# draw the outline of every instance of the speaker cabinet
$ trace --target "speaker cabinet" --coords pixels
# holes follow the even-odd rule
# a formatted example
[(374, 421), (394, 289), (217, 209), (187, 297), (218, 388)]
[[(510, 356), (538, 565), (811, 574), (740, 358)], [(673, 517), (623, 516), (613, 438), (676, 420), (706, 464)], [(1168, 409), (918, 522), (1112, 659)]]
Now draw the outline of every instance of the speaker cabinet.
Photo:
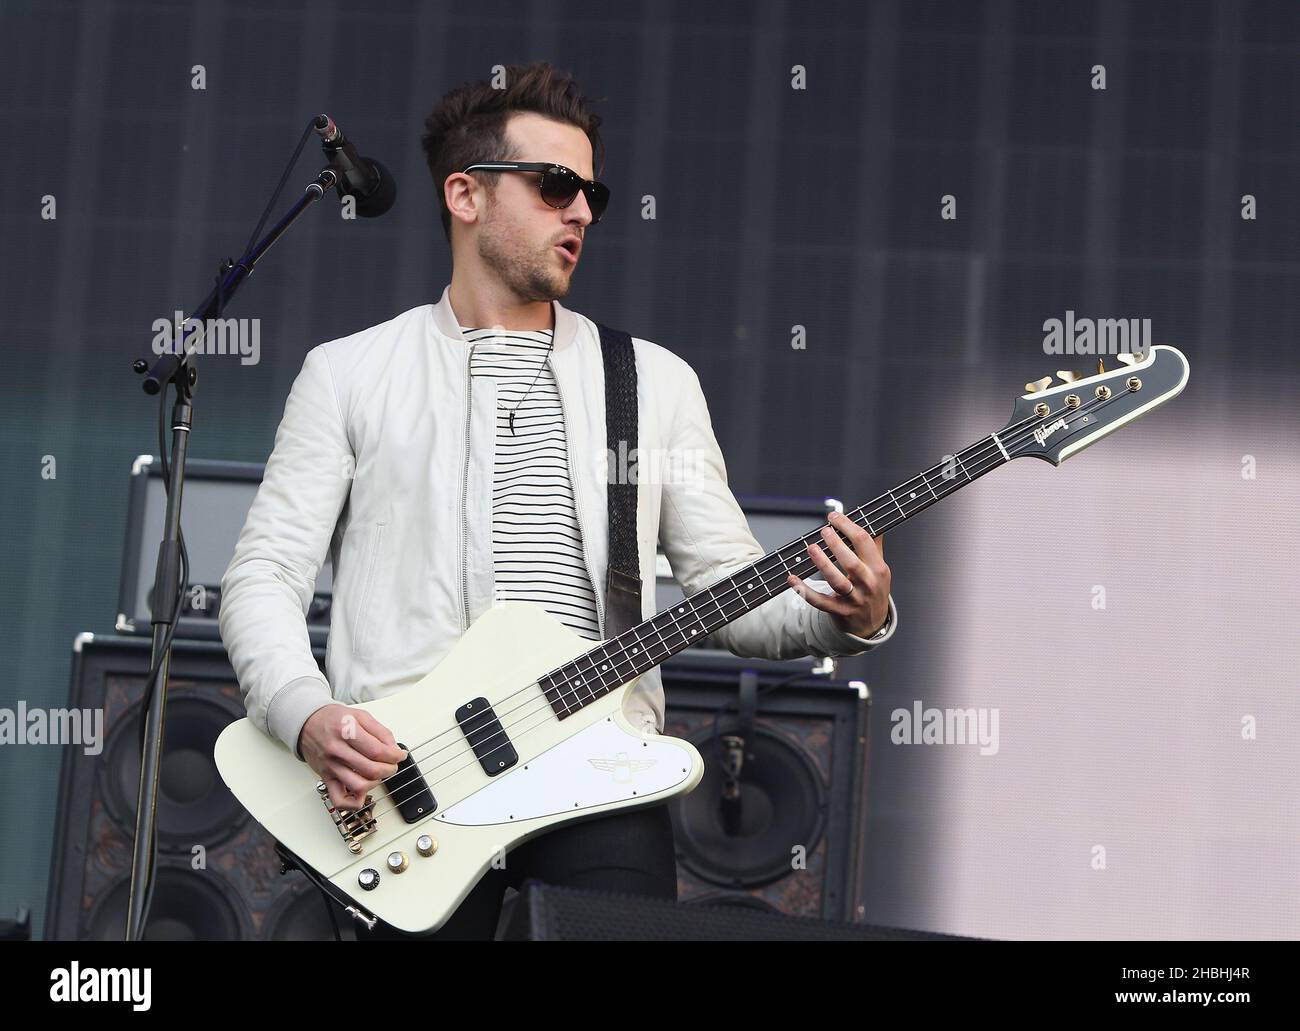
[(661, 899), (557, 887), (530, 880), (524, 887), (504, 936), (506, 940), (551, 941), (961, 941), (976, 940), (926, 932), (785, 915), (775, 912), (756, 912), (743, 907), (677, 904)]
[[(332, 940), (334, 935), (327, 904), (299, 871), (284, 876), (270, 836), (252, 820), (221, 781), (212, 758), (216, 739), (225, 726), (245, 715), (237, 681), (220, 643), (175, 640), (164, 724), (164, 749), (157, 810), (158, 868), (146, 938), (157, 940)], [(63, 759), (45, 936), (63, 940), (122, 940), (124, 933), (137, 802), (143, 693), (151, 656), (150, 639), (82, 634), (75, 646), (69, 708), (103, 710), (103, 749), (95, 756), (78, 747), (66, 748)], [(350, 918), (330, 902), (344, 937), (353, 937)]]
[[(219, 641), (220, 582), (234, 554), (237, 541), (263, 477), (263, 464), (193, 459), (187, 459), (182, 522), (190, 563), (189, 588), (183, 601), (174, 637)], [(116, 626), (118, 631), (152, 638), (151, 616), (158, 544), (163, 535), (167, 497), (161, 464), (154, 456), (140, 455), (132, 464)], [(314, 597), (307, 613), (308, 631), (314, 646), (324, 646), (328, 632), (332, 599), (332, 557), (327, 554), (317, 579)]]
[(865, 684), (805, 677), (784, 678), (762, 671), (727, 672), (709, 668), (692, 668), (664, 667), (663, 678), (667, 705), (665, 733), (694, 742), (705, 760), (706, 773), (696, 790), (671, 804), (679, 867), (679, 901), (690, 903), (732, 906), (821, 919), (853, 920), (861, 917), (860, 861), (865, 814), (869, 697)]

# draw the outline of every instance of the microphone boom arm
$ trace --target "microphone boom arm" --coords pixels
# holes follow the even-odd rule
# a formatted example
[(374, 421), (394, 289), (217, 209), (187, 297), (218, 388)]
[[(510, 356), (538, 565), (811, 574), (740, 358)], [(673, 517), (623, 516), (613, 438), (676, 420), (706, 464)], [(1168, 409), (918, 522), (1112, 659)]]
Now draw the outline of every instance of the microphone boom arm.
[(182, 336), (178, 352), (174, 350), (160, 357), (149, 370), (141, 384), (148, 395), (157, 395), (164, 384), (185, 374), (196, 351), (191, 345), (201, 338), (209, 320), (220, 317), (224, 307), (252, 273), (258, 261), (303, 213), (339, 182), (338, 174), (331, 168), (324, 168), (306, 188), (303, 194), (280, 220), (243, 256), (226, 269), (220, 286), (213, 289), (196, 310), (182, 325), (194, 320), (196, 324), (192, 332)]

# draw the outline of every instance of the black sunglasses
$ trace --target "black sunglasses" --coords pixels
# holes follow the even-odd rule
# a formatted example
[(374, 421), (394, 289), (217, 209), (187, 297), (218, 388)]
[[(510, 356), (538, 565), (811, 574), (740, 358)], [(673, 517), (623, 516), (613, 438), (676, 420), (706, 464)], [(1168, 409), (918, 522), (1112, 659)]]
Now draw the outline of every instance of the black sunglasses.
[(541, 172), (540, 190), (543, 201), (554, 208), (566, 208), (576, 197), (579, 191), (584, 193), (592, 213), (592, 225), (599, 222), (609, 202), (609, 189), (603, 184), (594, 180), (584, 180), (576, 173), (567, 167), (552, 163), (530, 162), (488, 162), (469, 166), (462, 172), (485, 171), (516, 171)]

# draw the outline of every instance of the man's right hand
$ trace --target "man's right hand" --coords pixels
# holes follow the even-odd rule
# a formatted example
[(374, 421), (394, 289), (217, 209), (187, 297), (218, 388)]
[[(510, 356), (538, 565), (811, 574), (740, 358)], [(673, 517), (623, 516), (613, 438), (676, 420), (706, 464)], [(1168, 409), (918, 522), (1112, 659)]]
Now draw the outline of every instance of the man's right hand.
[(298, 747), (306, 763), (321, 777), (335, 806), (342, 809), (357, 809), (363, 804), (367, 792), (381, 781), (396, 774), (397, 764), (408, 755), (396, 742), (391, 732), (365, 711), (338, 704), (330, 704), (319, 709), (308, 718), (300, 733)]

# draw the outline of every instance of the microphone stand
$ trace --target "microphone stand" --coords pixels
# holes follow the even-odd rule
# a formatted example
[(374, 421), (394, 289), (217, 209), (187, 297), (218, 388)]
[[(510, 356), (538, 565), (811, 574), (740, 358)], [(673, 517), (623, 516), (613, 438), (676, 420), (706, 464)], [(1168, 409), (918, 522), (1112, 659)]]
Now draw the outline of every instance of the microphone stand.
[(152, 892), (145, 892), (154, 875), (157, 850), (155, 824), (162, 751), (164, 714), (174, 629), (175, 599), (188, 585), (178, 583), (181, 571), (180, 532), (188, 437), (192, 422), (194, 393), (197, 380), (197, 346), (210, 320), (220, 317), (230, 299), (253, 271), (258, 260), (314, 202), (339, 183), (336, 171), (326, 167), (306, 189), (303, 195), (248, 253), (222, 270), (222, 279), (183, 326), (195, 321), (192, 333), (182, 332), (179, 353), (175, 347), (150, 367), (142, 358), (132, 363), (134, 372), (146, 375), (142, 385), (148, 395), (159, 395), (170, 382), (178, 391), (172, 410), (172, 445), (163, 536), (159, 546), (154, 589), (151, 604), (153, 639), (151, 669), (154, 673), (144, 727), (133, 856), (124, 940), (131, 941), (142, 939)]

